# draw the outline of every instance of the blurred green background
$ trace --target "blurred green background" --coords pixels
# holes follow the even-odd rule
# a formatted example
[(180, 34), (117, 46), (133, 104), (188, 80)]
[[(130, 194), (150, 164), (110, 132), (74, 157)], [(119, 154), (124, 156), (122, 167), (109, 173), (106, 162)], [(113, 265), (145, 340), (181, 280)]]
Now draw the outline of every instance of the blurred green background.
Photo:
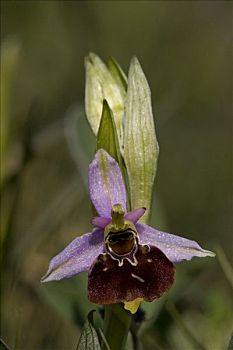
[(106, 60), (110, 56), (114, 56), (126, 72), (133, 54), (139, 58), (151, 88), (157, 134), (160, 146), (160, 155), (155, 187), (152, 224), (162, 230), (179, 234), (198, 241), (202, 246), (218, 253), (215, 259), (198, 259), (178, 265), (176, 282), (169, 294), (151, 304), (145, 304), (146, 321), (141, 329), (141, 339), (144, 349), (183, 350), (225, 350), (233, 327), (232, 258), (232, 75), (232, 2), (118, 1), (1, 1), (1, 197), (1, 336), (11, 349), (38, 350), (75, 349), (86, 314), (93, 307), (86, 298), (86, 276), (82, 275), (66, 281), (41, 285), (40, 278), (46, 271), (49, 259), (76, 236), (92, 229), (89, 223), (91, 213), (86, 178), (88, 163), (94, 153), (95, 141), (84, 116), (84, 97), (85, 85), (84, 58), (91, 50)]

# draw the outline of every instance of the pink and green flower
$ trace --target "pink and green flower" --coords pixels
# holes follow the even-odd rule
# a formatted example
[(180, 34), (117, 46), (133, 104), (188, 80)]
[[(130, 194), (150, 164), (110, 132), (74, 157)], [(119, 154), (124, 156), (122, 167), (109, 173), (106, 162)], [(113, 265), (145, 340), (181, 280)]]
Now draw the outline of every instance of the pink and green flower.
[(88, 272), (88, 296), (90, 301), (99, 304), (106, 304), (125, 303), (125, 307), (132, 312), (136, 311), (141, 300), (152, 301), (158, 298), (172, 286), (175, 276), (175, 264), (185, 260), (190, 260), (194, 257), (215, 256), (212, 252), (202, 249), (198, 243), (192, 240), (157, 230), (146, 224), (140, 223), (140, 219), (144, 214), (147, 208), (136, 208), (132, 211), (127, 212), (127, 201), (125, 185), (118, 163), (105, 150), (99, 149), (89, 167), (89, 188), (90, 198), (99, 216), (93, 218), (91, 222), (94, 227), (93, 231), (76, 238), (61, 252), (50, 261), (49, 268), (42, 281), (47, 282), (69, 278), (83, 272)]

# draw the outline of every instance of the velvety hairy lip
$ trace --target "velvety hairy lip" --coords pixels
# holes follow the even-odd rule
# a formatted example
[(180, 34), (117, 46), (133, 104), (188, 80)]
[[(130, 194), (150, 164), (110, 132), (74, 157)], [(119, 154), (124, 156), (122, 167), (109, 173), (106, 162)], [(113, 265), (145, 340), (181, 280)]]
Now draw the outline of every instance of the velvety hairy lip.
[(138, 298), (142, 298), (147, 301), (151, 301), (162, 296), (162, 294), (168, 290), (173, 283), (175, 275), (175, 267), (159, 249), (151, 246), (148, 252), (144, 252), (143, 246), (140, 246), (135, 256), (138, 263), (136, 266), (132, 266), (127, 260), (124, 262), (123, 266), (119, 267), (117, 261), (112, 259), (110, 255), (107, 254), (104, 258), (101, 254), (94, 263), (90, 271), (88, 281), (88, 296), (90, 301), (99, 304), (112, 304), (124, 301), (130, 301)]

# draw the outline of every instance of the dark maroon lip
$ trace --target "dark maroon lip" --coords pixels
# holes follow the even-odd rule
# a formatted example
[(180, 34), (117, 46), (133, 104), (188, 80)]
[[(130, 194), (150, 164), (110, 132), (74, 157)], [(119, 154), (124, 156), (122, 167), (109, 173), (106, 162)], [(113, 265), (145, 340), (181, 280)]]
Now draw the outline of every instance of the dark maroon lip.
[(114, 260), (109, 254), (103, 259), (100, 255), (96, 260), (89, 274), (88, 285), (88, 294), (90, 301), (99, 304), (108, 304), (131, 301), (137, 298), (141, 298), (147, 301), (152, 301), (158, 298), (164, 293), (170, 289), (174, 281), (175, 275), (175, 267), (159, 249), (153, 246), (145, 249), (144, 246), (139, 245), (135, 255), (137, 263), (134, 267), (127, 259), (120, 268), (116, 260)]

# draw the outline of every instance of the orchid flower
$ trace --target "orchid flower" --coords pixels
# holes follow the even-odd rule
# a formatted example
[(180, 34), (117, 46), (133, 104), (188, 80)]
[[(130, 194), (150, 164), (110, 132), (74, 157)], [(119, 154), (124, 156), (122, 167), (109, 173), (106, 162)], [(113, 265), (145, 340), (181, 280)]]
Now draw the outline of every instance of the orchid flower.
[(125, 308), (135, 313), (141, 300), (152, 301), (160, 296), (170, 288), (173, 283), (175, 275), (175, 269), (174, 264), (184, 260), (189, 260), (193, 257), (215, 256), (212, 252), (202, 249), (197, 242), (175, 235), (157, 230), (145, 224), (138, 222), (147, 209), (137, 208), (127, 213), (126, 191), (121, 171), (117, 162), (105, 150), (99, 149), (89, 167), (89, 186), (90, 198), (99, 216), (94, 218), (90, 221), (94, 227), (93, 231), (76, 238), (61, 252), (52, 259), (47, 272), (42, 281), (47, 282), (71, 277), (88, 270), (88, 296), (90, 301), (99, 304), (106, 304), (125, 303)]

